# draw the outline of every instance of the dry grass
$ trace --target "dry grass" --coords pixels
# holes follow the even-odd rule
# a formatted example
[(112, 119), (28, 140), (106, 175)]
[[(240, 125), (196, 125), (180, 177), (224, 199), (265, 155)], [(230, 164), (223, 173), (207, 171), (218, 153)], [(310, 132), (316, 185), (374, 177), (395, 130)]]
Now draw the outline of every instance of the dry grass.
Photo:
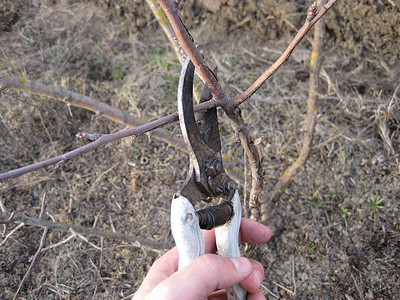
[[(400, 129), (398, 71), (395, 58), (400, 54), (391, 45), (393, 35), (384, 35), (385, 44), (374, 43), (377, 51), (372, 51), (372, 37), (368, 35), (366, 44), (337, 40), (340, 32), (332, 31), (323, 67), (320, 117), (316, 130), (315, 147), (338, 135), (337, 139), (317, 149), (304, 169), (286, 189), (278, 210), (285, 223), (284, 231), (268, 244), (250, 247), (244, 255), (260, 260), (266, 268), (265, 293), (267, 297), (297, 298), (385, 298), (398, 296), (400, 267), (397, 259), (399, 243)], [(28, 6), (16, 3), (13, 10), (20, 18), (9, 26), (12, 32), (2, 31), (0, 37), (1, 71), (84, 93), (149, 120), (176, 110), (175, 95), (180, 67), (161, 30), (154, 24), (145, 26), (152, 16), (136, 17), (148, 9), (138, 10), (139, 4), (134, 2), (121, 17), (121, 7), (128, 5), (121, 0), (119, 9), (112, 7), (106, 10), (103, 2), (32, 2)], [(8, 209), (37, 217), (40, 210), (40, 200), (46, 192), (45, 209), (56, 221), (109, 230), (114, 230), (160, 241), (172, 241), (169, 231), (169, 199), (185, 178), (188, 159), (185, 155), (146, 135), (134, 141), (128, 140), (113, 143), (68, 163), (62, 171), (49, 168), (0, 184), (0, 195)], [(75, 238), (43, 253), (38, 259), (20, 294), (23, 299), (83, 298), (118, 299), (133, 294), (160, 252), (136, 245), (92, 237), (87, 240)], [(0, 171), (5, 171), (73, 149), (82, 143), (74, 138), (76, 131), (107, 133), (122, 129), (120, 125), (49, 99), (11, 91), (2, 91), (0, 113)], [(242, 106), (243, 115), (255, 138), (262, 137), (259, 148), (263, 156), (266, 191), (271, 192), (281, 172), (297, 157), (301, 146), (307, 95), (307, 74), (309, 43), (303, 42), (285, 67), (251, 100)], [(192, 29), (210, 65), (218, 65), (220, 80), (231, 96), (245, 89), (286, 46), (289, 34), (278, 41), (261, 39), (250, 34), (238, 40), (230, 35), (221, 46), (212, 33), (206, 33), (207, 23)], [(0, 248), (0, 284), (4, 297), (11, 298), (30, 264), (29, 259), (39, 247), (42, 229), (25, 226), (13, 234)], [(243, 170), (243, 151), (235, 139), (225, 118), (221, 115), (224, 150), (239, 170)], [(349, 33), (341, 7), (335, 13), (340, 16), (335, 27), (331, 16), (327, 26)], [(71, 234), (50, 231), (45, 247), (66, 240)], [(383, 207), (371, 212), (369, 202), (383, 198)], [(274, 24), (288, 34), (291, 29), (283, 19)], [(393, 15), (395, 8), (385, 6), (380, 17)], [(177, 135), (181, 134), (176, 123), (167, 128)], [(346, 3), (347, 8), (356, 13), (357, 4)], [(288, 15), (289, 21), (296, 25), (297, 15)], [(391, 19), (387, 17), (380, 30), (384, 31)], [(17, 224), (6, 227), (9, 233)], [(245, 30), (247, 24), (234, 30)], [(361, 26), (358, 20), (353, 26)]]

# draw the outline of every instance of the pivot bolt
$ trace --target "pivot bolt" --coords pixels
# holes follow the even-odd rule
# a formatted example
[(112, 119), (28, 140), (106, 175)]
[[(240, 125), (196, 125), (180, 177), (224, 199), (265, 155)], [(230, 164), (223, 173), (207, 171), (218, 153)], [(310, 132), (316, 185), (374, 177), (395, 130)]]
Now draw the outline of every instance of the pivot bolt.
[(206, 171), (207, 175), (215, 176), (222, 172), (222, 163), (220, 160), (216, 159), (212, 159), (206, 163)]
[(235, 183), (230, 181), (226, 183), (225, 186), (226, 190), (230, 192), (234, 191), (235, 189), (236, 191), (236, 187), (237, 187)]
[(218, 194), (222, 194), (223, 192), (223, 186), (222, 185), (218, 185), (215, 189), (215, 192)]

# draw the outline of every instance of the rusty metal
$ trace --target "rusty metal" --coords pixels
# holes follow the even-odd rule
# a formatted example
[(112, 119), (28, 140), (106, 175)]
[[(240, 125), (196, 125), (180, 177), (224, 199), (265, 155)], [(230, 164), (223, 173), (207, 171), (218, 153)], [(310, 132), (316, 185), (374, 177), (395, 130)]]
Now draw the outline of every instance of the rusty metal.
[(201, 229), (209, 230), (215, 227), (223, 225), (229, 220), (233, 217), (233, 207), (231, 203), (225, 201), (218, 205), (213, 206), (197, 211), (197, 215), (199, 219), (199, 225)]
[[(193, 80), (195, 68), (192, 62), (188, 59), (185, 63), (182, 70), (178, 90), (178, 108), (180, 124), (184, 140), (187, 146), (190, 159), (189, 173), (185, 182), (177, 192), (177, 196), (181, 195), (187, 198), (194, 207), (198, 201), (210, 202), (214, 197), (221, 197), (227, 203), (213, 207), (207, 208), (198, 213), (202, 219), (202, 228), (210, 229), (216, 226), (224, 224), (232, 217), (233, 213), (232, 207), (229, 203), (236, 189), (236, 185), (224, 171), (221, 155), (221, 143), (218, 126), (217, 109), (213, 108), (198, 114), (196, 120), (193, 109)], [(206, 84), (201, 93), (200, 102), (204, 102), (210, 100), (212, 96)]]

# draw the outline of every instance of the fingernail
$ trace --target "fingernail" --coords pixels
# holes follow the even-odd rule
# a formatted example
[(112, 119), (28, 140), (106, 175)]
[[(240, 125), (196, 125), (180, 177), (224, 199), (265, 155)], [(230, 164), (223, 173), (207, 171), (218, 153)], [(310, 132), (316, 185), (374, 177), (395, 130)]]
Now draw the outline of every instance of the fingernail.
[(254, 274), (254, 278), (256, 282), (256, 283), (259, 287), (264, 279), (264, 276), (257, 270), (255, 270)]
[(230, 258), (236, 269), (239, 273), (248, 273), (252, 268), (252, 266), (249, 260), (245, 258)]
[(256, 299), (266, 299), (264, 293), (263, 292), (259, 290), (257, 293), (259, 297)]
[(269, 227), (265, 227), (265, 236), (267, 237), (268, 241), (272, 236), (273, 235), (271, 229)]

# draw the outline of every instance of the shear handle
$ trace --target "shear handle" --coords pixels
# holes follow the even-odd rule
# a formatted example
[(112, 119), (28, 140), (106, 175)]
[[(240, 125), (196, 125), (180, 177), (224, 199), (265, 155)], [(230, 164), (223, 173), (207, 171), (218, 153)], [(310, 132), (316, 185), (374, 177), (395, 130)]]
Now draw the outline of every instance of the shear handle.
[[(199, 225), (199, 219), (190, 201), (183, 196), (173, 197), (171, 209), (171, 229), (179, 254), (179, 270), (188, 265), (191, 261), (205, 253), (205, 245), (204, 238)], [(238, 238), (241, 219), (241, 207), (239, 193), (236, 191), (233, 197), (232, 202), (235, 214), (232, 219), (223, 225), (215, 229), (217, 249), (219, 255), (231, 257), (240, 257), (240, 249), (238, 243)], [(228, 300), (246, 300), (247, 292), (238, 284), (227, 289)]]
[[(216, 242), (219, 256), (236, 257), (240, 257), (239, 238), (239, 233), (242, 213), (241, 208), (241, 202), (239, 194), (237, 190), (236, 190), (232, 199), (232, 203), (234, 210), (234, 215), (232, 219), (222, 226), (215, 228)], [(240, 284), (238, 284), (226, 289), (227, 295), (228, 300), (245, 300), (247, 297), (247, 292), (242, 288)]]

